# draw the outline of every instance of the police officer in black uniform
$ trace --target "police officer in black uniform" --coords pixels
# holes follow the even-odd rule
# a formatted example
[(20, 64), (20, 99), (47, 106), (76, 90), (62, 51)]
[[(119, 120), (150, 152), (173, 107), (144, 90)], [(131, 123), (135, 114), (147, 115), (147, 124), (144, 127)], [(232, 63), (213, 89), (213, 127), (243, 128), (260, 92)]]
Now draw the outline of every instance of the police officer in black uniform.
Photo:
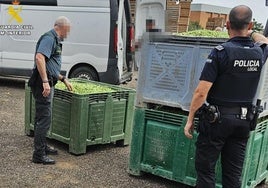
[(267, 58), (268, 52), (268, 39), (262, 35), (251, 30), (253, 26), (252, 19), (252, 12), (250, 8), (244, 5), (240, 5), (233, 8), (230, 12), (227, 24), (228, 33), (230, 38), (227, 42), (220, 45), (213, 49), (208, 58), (201, 74), (200, 81), (194, 93), (187, 122), (184, 129), (184, 133), (188, 138), (192, 138), (193, 125), (195, 113), (200, 111), (198, 130), (199, 133), (196, 144), (196, 159), (195, 163), (197, 174), (197, 188), (215, 188), (215, 164), (221, 155), (222, 173), (222, 182), (223, 188), (241, 188), (241, 177), (247, 142), (249, 136), (250, 130), (254, 129), (252, 106), (254, 98), (260, 77), (261, 69)]
[(34, 135), (34, 151), (32, 159), (33, 163), (55, 164), (55, 161), (46, 155), (53, 154), (57, 154), (57, 150), (48, 146), (46, 142), (46, 136), (50, 126), (51, 120), (51, 109), (54, 86), (56, 84), (57, 80), (61, 80), (66, 86), (68, 90), (72, 90), (72, 86), (68, 80), (64, 76), (60, 74), (61, 64), (61, 58), (62, 46), (61, 41), (66, 37), (70, 30), (70, 21), (65, 17), (61, 16), (55, 21), (54, 28), (41, 36), (36, 46), (35, 61), (35, 68), (33, 69), (33, 73), (28, 83), (32, 90), (33, 95), (35, 99), (35, 104), (36, 112), (35, 116)]

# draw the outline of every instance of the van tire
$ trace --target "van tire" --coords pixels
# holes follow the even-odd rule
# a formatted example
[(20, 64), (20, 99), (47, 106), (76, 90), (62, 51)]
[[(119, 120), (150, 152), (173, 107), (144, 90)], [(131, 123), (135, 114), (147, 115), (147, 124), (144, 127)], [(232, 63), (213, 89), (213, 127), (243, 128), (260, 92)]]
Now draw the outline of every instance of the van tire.
[(98, 76), (96, 72), (93, 68), (85, 66), (81, 66), (76, 68), (71, 72), (70, 77), (71, 78), (81, 78), (89, 80), (99, 81)]

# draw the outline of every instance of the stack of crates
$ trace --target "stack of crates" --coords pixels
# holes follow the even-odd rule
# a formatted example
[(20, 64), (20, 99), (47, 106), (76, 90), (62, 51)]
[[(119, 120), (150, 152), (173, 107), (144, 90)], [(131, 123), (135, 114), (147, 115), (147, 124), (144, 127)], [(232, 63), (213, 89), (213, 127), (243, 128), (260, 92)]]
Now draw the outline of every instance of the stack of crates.
[(176, 4), (176, 2), (172, 0), (167, 0), (166, 3), (165, 24), (165, 31), (168, 32), (177, 32), (177, 27), (179, 15), (180, 10), (179, 12), (180, 5), (178, 4)]
[[(155, 39), (153, 35), (147, 36), (141, 49), (142, 55), (142, 59), (139, 71), (138, 80), (136, 104), (129, 163), (129, 173), (133, 175), (139, 176), (144, 172), (149, 173), (192, 186), (196, 185), (196, 174), (194, 165), (195, 155), (195, 145), (197, 134), (195, 130), (193, 139), (186, 138), (184, 134), (184, 127), (186, 123), (189, 107), (194, 89), (196, 87), (202, 69), (204, 65), (205, 60), (213, 47), (221, 43), (221, 39), (210, 39), (210, 40), (199, 38), (194, 39), (159, 36)], [(258, 184), (268, 179), (268, 121), (265, 116), (260, 118), (256, 130), (251, 132), (247, 147), (242, 180), (242, 188), (253, 188)], [(216, 167), (216, 176), (217, 188), (222, 187), (221, 182), (221, 165), (219, 160)]]
[[(47, 137), (65, 143), (69, 145), (69, 152), (75, 154), (81, 154), (86, 153), (86, 147), (90, 145), (113, 143), (114, 142), (121, 146), (130, 144), (131, 138), (131, 134), (134, 112), (135, 90), (114, 85), (91, 81), (80, 80), (76, 80), (76, 82), (91, 83), (101, 86), (105, 86), (113, 89), (113, 91), (93, 94), (77, 94), (59, 89), (55, 89), (52, 110), (52, 123), (49, 131)], [(31, 135), (34, 130), (35, 104), (31, 91), (26, 82), (25, 89), (25, 131), (26, 135)]]
[(226, 22), (225, 18), (219, 17), (214, 17), (212, 18), (208, 18), (208, 20), (206, 24), (206, 29), (211, 30), (216, 30), (214, 29), (218, 27), (223, 28), (224, 26), (224, 25)]
[(188, 27), (190, 22), (190, 20), (191, 4), (192, 0), (183, 0), (185, 1), (180, 1), (179, 6), (179, 15), (177, 27), (177, 32), (179, 33), (188, 31)]

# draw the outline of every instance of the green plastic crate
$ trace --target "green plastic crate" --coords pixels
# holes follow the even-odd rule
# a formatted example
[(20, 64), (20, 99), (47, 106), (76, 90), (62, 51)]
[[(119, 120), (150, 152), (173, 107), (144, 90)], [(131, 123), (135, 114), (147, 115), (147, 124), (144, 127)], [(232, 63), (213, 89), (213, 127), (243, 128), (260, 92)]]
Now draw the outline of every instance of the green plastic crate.
[(34, 131), (34, 127), (35, 109), (35, 104), (34, 99), (32, 95), (31, 89), (32, 88), (28, 87), (28, 83), (26, 81), (25, 86), (25, 115), (24, 119), (25, 129), (25, 134), (31, 136), (33, 136)]
[[(196, 174), (194, 165), (195, 155), (195, 144), (198, 133), (194, 132), (193, 139), (187, 139), (184, 134), (184, 126), (187, 120), (187, 116), (180, 114), (141, 108), (136, 108), (135, 110), (133, 130), (128, 171), (131, 175), (140, 176), (144, 172), (150, 173), (159, 176), (191, 186), (195, 186), (196, 180)], [(255, 185), (266, 179), (268, 170), (267, 165), (268, 160), (267, 153), (267, 128), (268, 120), (259, 123), (256, 131), (252, 131), (247, 148), (243, 174), (243, 188), (255, 187)], [(219, 160), (216, 166), (216, 187), (221, 188), (221, 166)]]
[(264, 121), (259, 121), (258, 125), (256, 128), (256, 130), (251, 132), (251, 135), (249, 139), (247, 147), (247, 151), (245, 160), (244, 167), (242, 187), (245, 188), (252, 188), (263, 182), (268, 180), (268, 126), (268, 120), (262, 120)]
[[(76, 94), (66, 91), (55, 89), (53, 101), (52, 114), (52, 124), (47, 136), (52, 139), (60, 141), (69, 145), (69, 152), (76, 154), (81, 154), (86, 153), (86, 148), (88, 145), (103, 144), (115, 142), (120, 145), (128, 145), (131, 140), (131, 134), (134, 111), (135, 90), (107, 84), (91, 81), (75, 80), (81, 82), (90, 82), (101, 85), (108, 86), (116, 91), (106, 93), (90, 94), (82, 95)], [(28, 135), (32, 134), (34, 127), (34, 101), (30, 89), (26, 84), (25, 95), (25, 133)]]

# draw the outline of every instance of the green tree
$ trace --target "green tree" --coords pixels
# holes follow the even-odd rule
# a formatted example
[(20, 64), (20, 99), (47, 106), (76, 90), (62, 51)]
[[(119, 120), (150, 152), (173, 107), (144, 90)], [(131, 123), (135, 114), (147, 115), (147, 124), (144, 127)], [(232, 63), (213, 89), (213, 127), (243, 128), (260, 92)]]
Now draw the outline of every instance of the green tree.
[(259, 31), (263, 31), (264, 27), (262, 24), (263, 23), (258, 23), (254, 17), (253, 20), (253, 24), (254, 22), (253, 30)]

